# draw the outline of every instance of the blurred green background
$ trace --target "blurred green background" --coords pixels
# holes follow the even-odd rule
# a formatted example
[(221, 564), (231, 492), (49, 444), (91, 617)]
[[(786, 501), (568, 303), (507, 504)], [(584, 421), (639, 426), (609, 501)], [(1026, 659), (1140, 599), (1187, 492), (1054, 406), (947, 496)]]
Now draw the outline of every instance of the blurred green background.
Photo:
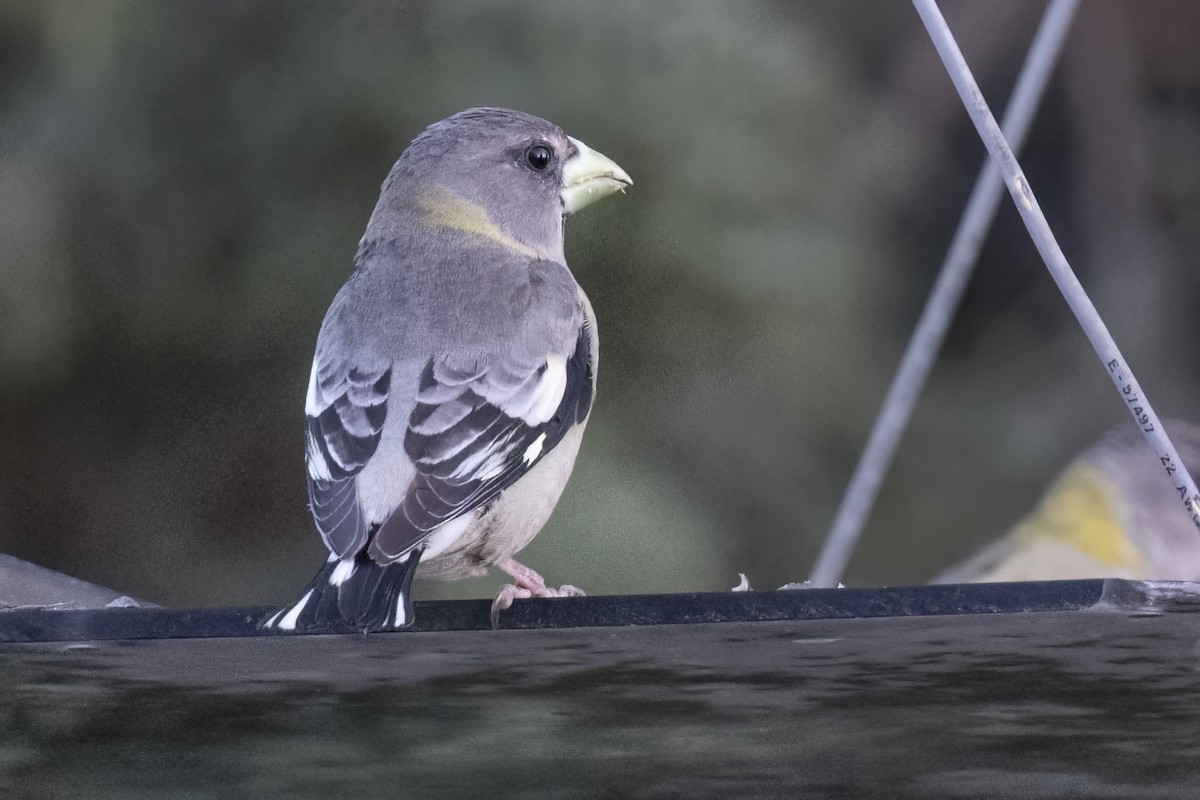
[[(891, 0), (806, 2), (98, 2), (5, 0), (0, 18), (0, 550), (166, 605), (252, 604), (291, 600), (325, 557), (304, 503), (302, 407), (312, 349), (325, 307), (351, 270), (356, 244), (389, 166), (423, 126), (471, 105), (508, 105), (547, 117), (627, 168), (636, 186), (568, 221), (567, 258), (600, 316), (602, 355), (598, 401), (575, 475), (555, 516), (524, 558), (554, 583), (573, 582), (596, 594), (728, 589), (744, 571), (758, 589), (807, 577), (985, 154), (910, 4)], [(1191, 417), (1197, 387), (1200, 212), (1200, 3), (1085, 1), (1026, 151), (1025, 168), (1067, 254), (1162, 416)], [(1074, 452), (1126, 413), (1006, 200), (956, 324), (845, 580), (854, 585), (918, 583), (1005, 529), (1030, 507), (1043, 485)], [(1044, 6), (1039, 1), (944, 2), (944, 11), (994, 109), (1002, 108)], [(489, 596), (499, 580), (423, 586), (417, 596)]]

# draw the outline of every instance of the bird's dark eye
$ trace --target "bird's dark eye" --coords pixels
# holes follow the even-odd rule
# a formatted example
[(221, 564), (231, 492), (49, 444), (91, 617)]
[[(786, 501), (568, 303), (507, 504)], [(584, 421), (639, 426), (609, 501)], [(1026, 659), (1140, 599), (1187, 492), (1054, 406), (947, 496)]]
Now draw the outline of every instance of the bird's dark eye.
[(525, 158), (530, 167), (539, 172), (545, 171), (550, 165), (553, 158), (553, 152), (550, 147), (544, 144), (538, 143), (527, 148), (525, 152)]

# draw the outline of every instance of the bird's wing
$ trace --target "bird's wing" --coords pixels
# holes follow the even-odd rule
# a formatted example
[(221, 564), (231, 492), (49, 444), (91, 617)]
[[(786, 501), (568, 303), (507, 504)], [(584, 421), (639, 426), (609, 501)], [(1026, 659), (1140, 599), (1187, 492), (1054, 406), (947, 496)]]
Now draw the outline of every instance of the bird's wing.
[(365, 358), (351, 350), (339, 347), (335, 336), (327, 336), (324, 327), (314, 358), (306, 403), (306, 457), (309, 499), (316, 524), (326, 544), (340, 558), (359, 549), (367, 542), (368, 526), (358, 502), (356, 477), (377, 449), (386, 416), (392, 369), (390, 361)]
[(425, 540), (437, 527), (487, 504), (555, 447), (569, 429), (587, 419), (594, 392), (594, 368), (591, 343), (594, 333), (586, 322), (579, 329), (572, 351), (546, 353), (539, 359), (524, 359), (511, 355), (483, 366), (455, 364), (446, 359), (428, 361), (421, 375), (416, 404), (407, 425), (404, 448), (418, 470), (399, 508), (378, 530), (371, 543), (371, 554), (381, 562), (395, 560)]

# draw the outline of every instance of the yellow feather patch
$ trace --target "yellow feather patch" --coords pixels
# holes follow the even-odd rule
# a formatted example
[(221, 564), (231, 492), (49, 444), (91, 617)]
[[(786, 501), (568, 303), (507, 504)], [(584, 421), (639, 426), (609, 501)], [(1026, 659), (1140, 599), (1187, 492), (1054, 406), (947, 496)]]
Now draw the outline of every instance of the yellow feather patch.
[(1077, 465), (1070, 468), (1055, 481), (1034, 513), (1018, 525), (1014, 535), (1025, 545), (1042, 540), (1056, 541), (1081, 553), (1100, 564), (1124, 567), (1137, 571), (1149, 571), (1144, 557), (1127, 536), (1114, 506), (1120, 502), (1120, 490), (1093, 468), (1085, 465)]
[(514, 239), (499, 228), (484, 208), (442, 188), (437, 188), (420, 198), (419, 205), (427, 221), (433, 224), (459, 230), (474, 236), (482, 237), (532, 258), (539, 258), (536, 251)]

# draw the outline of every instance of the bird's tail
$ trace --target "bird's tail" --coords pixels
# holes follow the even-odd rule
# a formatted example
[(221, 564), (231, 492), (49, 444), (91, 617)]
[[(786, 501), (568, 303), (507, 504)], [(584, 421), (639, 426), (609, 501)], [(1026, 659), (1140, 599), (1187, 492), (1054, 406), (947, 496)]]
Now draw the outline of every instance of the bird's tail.
[(339, 559), (332, 556), (318, 573), (298, 601), (277, 611), (259, 624), (260, 628), (282, 630), (319, 630), (349, 625), (358, 630), (368, 631), (404, 628), (412, 624), (414, 617), (410, 586), (420, 558), (420, 551), (414, 550), (404, 560), (380, 566), (364, 552), (354, 557)]

